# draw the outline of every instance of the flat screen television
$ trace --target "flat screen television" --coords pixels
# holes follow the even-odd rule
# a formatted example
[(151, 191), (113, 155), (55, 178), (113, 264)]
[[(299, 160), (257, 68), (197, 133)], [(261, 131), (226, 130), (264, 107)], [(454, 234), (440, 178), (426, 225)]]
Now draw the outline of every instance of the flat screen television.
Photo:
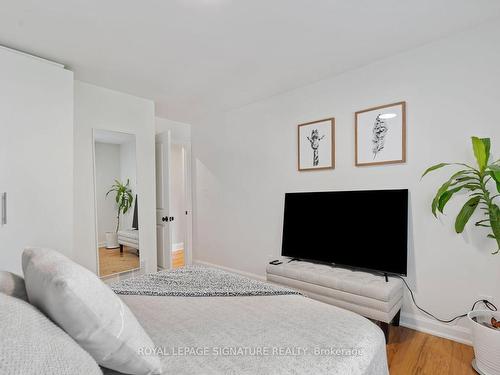
[(286, 193), (285, 197), (282, 245), (282, 256), (338, 265), (364, 270), (371, 270), (391, 274), (407, 275), (408, 197), (408, 189), (402, 190), (382, 190)]

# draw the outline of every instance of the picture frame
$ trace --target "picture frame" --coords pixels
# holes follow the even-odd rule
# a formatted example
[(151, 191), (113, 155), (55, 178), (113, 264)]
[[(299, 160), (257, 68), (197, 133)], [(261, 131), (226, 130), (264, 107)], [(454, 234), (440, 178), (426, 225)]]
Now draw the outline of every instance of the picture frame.
[(299, 124), (297, 128), (297, 167), (299, 171), (307, 171), (333, 169), (335, 168), (335, 117), (328, 118)]
[(402, 101), (394, 103), (374, 107), (355, 112), (355, 166), (365, 166), (380, 165), (402, 163), (406, 162), (406, 101)]

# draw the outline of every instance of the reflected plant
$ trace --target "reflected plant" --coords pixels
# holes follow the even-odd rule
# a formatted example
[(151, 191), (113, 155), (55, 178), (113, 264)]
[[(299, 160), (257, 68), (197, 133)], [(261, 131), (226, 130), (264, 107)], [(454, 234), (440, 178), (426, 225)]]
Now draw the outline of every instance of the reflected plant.
[[(497, 203), (500, 191), (500, 159), (489, 164), (491, 143), (489, 138), (484, 138), (472, 137), (472, 145), (477, 165), (477, 169), (464, 163), (439, 163), (427, 169), (422, 176), (423, 177), (430, 172), (449, 165), (464, 167), (464, 168), (454, 173), (438, 190), (432, 202), (431, 209), (435, 217), (437, 218), (438, 212), (442, 214), (447, 203), (458, 191), (466, 191), (469, 197), (457, 216), (455, 222), (455, 232), (462, 233), (466, 225), (478, 207), (483, 213), (485, 218), (475, 222), (475, 226), (480, 227), (486, 227), (492, 229), (488, 237), (495, 240), (497, 248), (491, 253), (496, 254), (500, 252), (500, 209)], [(490, 190), (493, 185), (496, 185), (496, 192)]]
[(115, 201), (117, 205), (117, 221), (116, 232), (118, 232), (120, 223), (120, 218), (121, 214), (125, 214), (131, 207), (133, 203), (133, 198), (132, 191), (129, 186), (129, 179), (127, 179), (126, 185), (115, 179), (115, 184), (113, 184), (110, 190), (106, 193), (106, 197), (113, 192), (115, 193)]

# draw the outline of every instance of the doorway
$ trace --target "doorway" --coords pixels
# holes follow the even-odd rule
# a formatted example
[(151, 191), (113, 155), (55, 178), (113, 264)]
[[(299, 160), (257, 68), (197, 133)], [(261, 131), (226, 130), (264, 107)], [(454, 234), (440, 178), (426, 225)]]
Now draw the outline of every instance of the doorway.
[(157, 189), (157, 239), (158, 261), (159, 268), (168, 269), (183, 267), (191, 262), (192, 216), (191, 203), (191, 148), (190, 141), (185, 139), (177, 139), (173, 137), (170, 130), (156, 135), (156, 167)]

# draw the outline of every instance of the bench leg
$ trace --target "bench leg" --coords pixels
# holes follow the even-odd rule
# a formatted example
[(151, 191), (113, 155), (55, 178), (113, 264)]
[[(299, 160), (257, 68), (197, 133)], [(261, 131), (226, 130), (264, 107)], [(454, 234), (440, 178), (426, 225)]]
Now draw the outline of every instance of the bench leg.
[(383, 332), (385, 337), (386, 343), (389, 343), (389, 339), (390, 327), (391, 325), (395, 326), (399, 326), (400, 320), (400, 316), (401, 310), (399, 310), (391, 322), (391, 323), (380, 322), (380, 328), (381, 328)]
[(120, 253), (123, 253), (123, 244), (120, 244)]
[(400, 316), (401, 310), (399, 310), (395, 316), (392, 321), (392, 325), (395, 326), (399, 326), (400, 324)]
[(384, 334), (386, 343), (387, 345), (389, 342), (389, 331), (390, 327), (389, 323), (381, 322), (380, 323), (380, 327), (382, 330)]

